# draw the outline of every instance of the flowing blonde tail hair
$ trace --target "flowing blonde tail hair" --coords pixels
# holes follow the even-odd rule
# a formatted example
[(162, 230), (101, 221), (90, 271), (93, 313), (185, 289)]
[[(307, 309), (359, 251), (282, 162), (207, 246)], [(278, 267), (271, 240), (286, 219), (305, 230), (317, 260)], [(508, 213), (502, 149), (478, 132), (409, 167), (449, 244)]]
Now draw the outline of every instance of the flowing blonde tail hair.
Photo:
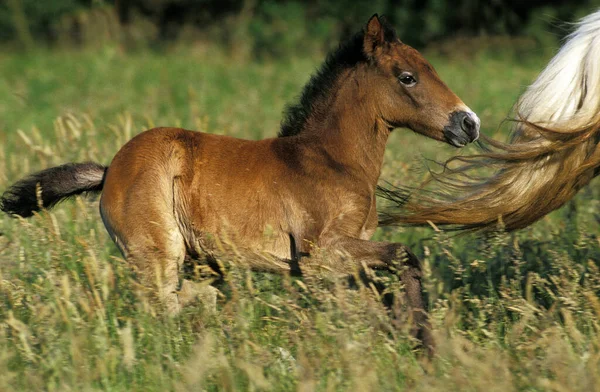
[[(478, 155), (455, 157), (446, 162), (443, 173), (435, 175), (419, 189), (411, 190), (408, 199), (406, 190), (392, 190), (380, 188), (380, 196), (398, 203), (398, 210), (383, 213), (379, 222), (384, 225), (404, 224), (421, 225), (430, 223), (459, 229), (474, 230), (495, 228), (500, 221), (508, 231), (526, 227), (567, 202), (600, 172), (600, 10), (582, 19), (559, 51), (515, 105), (515, 123), (510, 143), (503, 143), (487, 138), (483, 138), (492, 149)], [(493, 168), (496, 172), (490, 177), (481, 177), (475, 173), (483, 167)], [(435, 190), (428, 190), (433, 183)]]

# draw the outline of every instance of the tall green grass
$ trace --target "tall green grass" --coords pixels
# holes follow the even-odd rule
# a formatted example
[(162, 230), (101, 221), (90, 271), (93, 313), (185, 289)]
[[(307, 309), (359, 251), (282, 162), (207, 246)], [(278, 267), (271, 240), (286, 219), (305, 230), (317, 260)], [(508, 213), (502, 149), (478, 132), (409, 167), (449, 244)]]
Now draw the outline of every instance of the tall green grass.
[[(28, 220), (0, 217), (0, 390), (395, 390), (440, 391), (463, 390), (590, 391), (599, 389), (600, 347), (600, 192), (594, 183), (561, 210), (519, 233), (460, 237), (425, 229), (389, 228), (378, 230), (377, 239), (404, 241), (423, 259), (431, 315), (438, 344), (438, 354), (430, 363), (415, 354), (406, 319), (390, 320), (369, 288), (348, 289), (345, 283), (314, 275), (301, 279), (249, 273), (236, 267), (236, 254), (222, 257), (228, 267), (215, 314), (198, 304), (189, 307), (178, 317), (168, 317), (149, 303), (103, 228), (97, 212), (97, 200), (78, 198)], [(120, 146), (137, 133), (156, 125), (174, 125), (253, 139), (275, 136), (284, 104), (292, 101), (321, 59), (288, 58), (275, 62), (235, 62), (213, 46), (176, 47), (164, 52), (139, 51), (128, 54), (110, 46), (96, 51), (37, 51), (26, 54), (2, 53), (0, 66), (0, 191), (28, 172), (70, 161), (94, 160), (107, 165)], [(481, 116), (485, 134), (501, 138), (505, 131), (497, 128), (518, 95), (549, 59), (549, 52), (523, 46), (519, 49), (489, 49), (447, 57), (436, 50), (426, 54), (448, 85)], [(422, 157), (442, 159), (458, 151), (405, 130), (396, 130), (390, 138), (382, 178), (393, 183), (417, 183), (424, 174)]]

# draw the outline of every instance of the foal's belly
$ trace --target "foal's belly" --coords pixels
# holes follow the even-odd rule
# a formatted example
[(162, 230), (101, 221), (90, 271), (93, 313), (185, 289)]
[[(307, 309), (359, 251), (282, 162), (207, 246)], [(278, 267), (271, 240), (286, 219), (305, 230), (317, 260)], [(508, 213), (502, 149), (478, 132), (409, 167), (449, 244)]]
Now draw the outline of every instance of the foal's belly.
[(213, 251), (216, 246), (215, 236), (226, 246), (241, 247), (247, 250), (266, 252), (281, 258), (288, 259), (292, 257), (290, 231), (286, 223), (276, 211), (280, 209), (276, 207), (269, 208), (269, 201), (259, 197), (248, 200), (230, 198), (220, 198), (218, 192), (207, 192), (191, 206), (188, 215), (184, 219), (191, 222), (191, 229), (184, 234), (194, 246), (196, 252)]

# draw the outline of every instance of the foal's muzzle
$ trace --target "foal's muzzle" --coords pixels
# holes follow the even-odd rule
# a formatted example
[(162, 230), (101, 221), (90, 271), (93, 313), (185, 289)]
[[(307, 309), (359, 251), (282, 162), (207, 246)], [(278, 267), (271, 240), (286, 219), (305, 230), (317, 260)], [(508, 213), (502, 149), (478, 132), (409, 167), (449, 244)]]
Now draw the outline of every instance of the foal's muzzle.
[(459, 112), (455, 112), (450, 115), (450, 122), (444, 129), (444, 135), (447, 142), (456, 147), (462, 147), (471, 142), (475, 141), (479, 138), (480, 120), (475, 113), (466, 111), (461, 111)]

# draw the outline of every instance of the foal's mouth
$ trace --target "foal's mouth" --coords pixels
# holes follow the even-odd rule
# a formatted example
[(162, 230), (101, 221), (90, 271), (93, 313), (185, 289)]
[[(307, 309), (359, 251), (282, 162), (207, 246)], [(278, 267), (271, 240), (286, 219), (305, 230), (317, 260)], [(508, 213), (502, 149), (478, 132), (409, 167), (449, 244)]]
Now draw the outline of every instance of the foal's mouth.
[(468, 111), (459, 111), (451, 113), (449, 124), (444, 127), (444, 136), (447, 142), (457, 148), (463, 147), (467, 144), (476, 141), (479, 137), (480, 125), (480, 121), (475, 113)]

